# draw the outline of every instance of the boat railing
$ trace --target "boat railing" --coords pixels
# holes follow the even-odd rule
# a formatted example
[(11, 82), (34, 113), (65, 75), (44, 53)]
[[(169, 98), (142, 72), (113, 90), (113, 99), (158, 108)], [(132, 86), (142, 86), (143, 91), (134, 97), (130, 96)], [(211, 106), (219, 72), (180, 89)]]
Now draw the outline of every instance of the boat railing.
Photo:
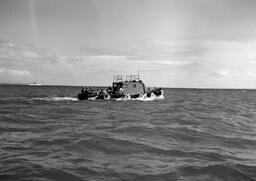
[(139, 75), (128, 75), (127, 74), (126, 79), (125, 81), (129, 82), (133, 82), (134, 81), (139, 82), (140, 80), (140, 79)]
[(125, 79), (124, 80), (122, 75), (114, 75), (113, 78), (113, 82), (124, 82), (122, 81), (129, 82), (138, 82), (142, 81), (140, 80), (140, 76), (138, 75), (127, 75)]
[(121, 75), (114, 75), (113, 78), (113, 82), (122, 82), (123, 80), (123, 76)]

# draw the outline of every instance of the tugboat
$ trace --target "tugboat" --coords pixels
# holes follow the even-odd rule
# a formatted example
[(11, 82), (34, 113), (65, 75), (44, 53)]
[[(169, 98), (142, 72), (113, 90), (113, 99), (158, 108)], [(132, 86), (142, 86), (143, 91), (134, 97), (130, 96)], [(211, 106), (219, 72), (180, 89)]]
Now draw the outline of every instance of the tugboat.
[(162, 95), (163, 95), (163, 89), (161, 88), (148, 89), (147, 92), (145, 85), (138, 75), (132, 75), (126, 76), (125, 80), (122, 75), (115, 75), (114, 77), (113, 75), (113, 80), (112, 87), (108, 87), (107, 89), (101, 89), (97, 91), (87, 87), (84, 87), (81, 91), (77, 96), (79, 100), (87, 100), (92, 98), (95, 99), (108, 99), (129, 98), (133, 98), (148, 97), (148, 98), (152, 96), (158, 97)]

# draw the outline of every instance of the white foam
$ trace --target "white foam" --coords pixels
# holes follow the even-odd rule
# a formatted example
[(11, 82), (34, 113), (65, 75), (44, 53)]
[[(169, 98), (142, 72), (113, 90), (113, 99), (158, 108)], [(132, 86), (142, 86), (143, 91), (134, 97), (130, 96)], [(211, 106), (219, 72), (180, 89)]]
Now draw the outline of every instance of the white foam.
[(78, 101), (78, 99), (77, 98), (69, 97), (53, 97), (53, 100), (58, 101)]
[(33, 98), (33, 100), (37, 100), (52, 101), (78, 101), (78, 99), (77, 98), (69, 97), (46, 97), (44, 98)]
[[(149, 96), (148, 98), (146, 93), (141, 96), (137, 98), (130, 98), (132, 97), (128, 95), (123, 98), (118, 98), (113, 100), (120, 101), (129, 101), (133, 100), (142, 101), (148, 101), (161, 100), (165, 99), (163, 95), (163, 89), (160, 96), (157, 96), (153, 93), (151, 93), (150, 98)], [(78, 98), (70, 97), (46, 97), (42, 98), (33, 98), (31, 99), (36, 100), (53, 101), (78, 101)], [(87, 99), (89, 100), (97, 100), (97, 96), (93, 97)], [(104, 100), (109, 100), (110, 98), (110, 96), (109, 96)]]
[(153, 93), (151, 93), (150, 98), (149, 96), (148, 98), (146, 93), (140, 97), (136, 98), (132, 98), (129, 96), (123, 97), (125, 98), (119, 98), (115, 100), (118, 101), (128, 101), (132, 100), (147, 101), (161, 100), (165, 99), (163, 95), (163, 90), (160, 96), (157, 96)]
[(96, 100), (97, 96), (93, 97), (88, 98), (88, 100)]

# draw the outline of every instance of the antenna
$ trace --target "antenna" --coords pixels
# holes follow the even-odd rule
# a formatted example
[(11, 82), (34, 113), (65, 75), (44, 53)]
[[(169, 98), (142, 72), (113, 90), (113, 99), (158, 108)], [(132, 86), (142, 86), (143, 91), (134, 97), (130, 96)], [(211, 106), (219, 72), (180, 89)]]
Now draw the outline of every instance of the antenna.
[(139, 65), (137, 70), (138, 80), (140, 80), (139, 71)]

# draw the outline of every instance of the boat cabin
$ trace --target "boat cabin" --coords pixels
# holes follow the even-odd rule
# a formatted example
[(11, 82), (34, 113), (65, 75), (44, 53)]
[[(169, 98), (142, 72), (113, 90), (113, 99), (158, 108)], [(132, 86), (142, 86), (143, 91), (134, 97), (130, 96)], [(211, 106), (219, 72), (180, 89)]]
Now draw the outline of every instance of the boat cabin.
[(121, 75), (116, 75), (114, 76), (113, 77), (113, 81), (112, 88), (114, 93), (120, 93), (126, 95), (141, 95), (145, 93), (145, 84), (140, 79), (139, 75), (130, 75), (125, 77), (125, 80), (124, 77)]

